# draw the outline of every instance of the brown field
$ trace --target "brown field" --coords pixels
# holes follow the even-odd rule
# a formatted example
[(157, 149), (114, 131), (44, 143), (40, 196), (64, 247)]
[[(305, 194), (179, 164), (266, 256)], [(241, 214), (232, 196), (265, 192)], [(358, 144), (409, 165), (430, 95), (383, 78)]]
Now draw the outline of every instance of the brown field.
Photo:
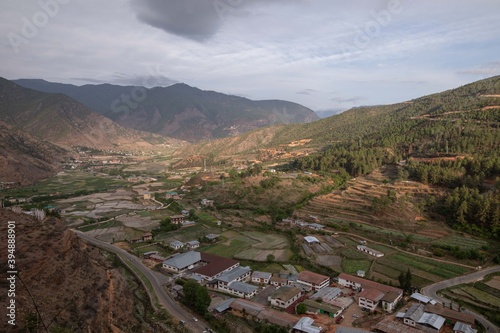
[(485, 284), (493, 288), (500, 290), (500, 276), (494, 276), (491, 280), (486, 283)]
[[(347, 190), (338, 190), (328, 194), (316, 197), (294, 214), (303, 217), (310, 215), (356, 223), (366, 224), (415, 233), (421, 232), (425, 235), (433, 237), (442, 237), (449, 234), (441, 228), (433, 228), (428, 231), (429, 223), (425, 222), (426, 228), (421, 227), (421, 221), (425, 219), (415, 204), (415, 202), (429, 195), (442, 194), (438, 189), (416, 182), (410, 181), (393, 181), (397, 174), (397, 166), (389, 166), (376, 170), (367, 176), (354, 178), (347, 183)], [(380, 212), (375, 212), (371, 209), (373, 199), (385, 196), (388, 190), (394, 190), (397, 194), (398, 202)], [(405, 196), (409, 196), (410, 200), (404, 200)]]

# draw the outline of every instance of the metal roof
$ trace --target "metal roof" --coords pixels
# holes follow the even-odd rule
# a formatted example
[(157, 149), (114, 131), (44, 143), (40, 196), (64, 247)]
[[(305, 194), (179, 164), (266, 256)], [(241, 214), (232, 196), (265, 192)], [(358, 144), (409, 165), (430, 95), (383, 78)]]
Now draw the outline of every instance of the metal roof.
[(225, 272), (216, 280), (219, 280), (223, 282), (229, 283), (246, 274), (250, 272), (252, 270), (248, 267), (244, 267), (240, 266), (234, 269), (227, 272)]
[(164, 261), (163, 263), (164, 265), (168, 265), (174, 267), (178, 269), (183, 269), (200, 261), (201, 260), (201, 256), (199, 252), (190, 251), (188, 252), (182, 253), (175, 256)]
[(424, 306), (421, 304), (413, 304), (406, 312), (404, 317), (407, 318), (408, 318), (416, 322), (417, 321), (420, 319), (424, 312)]
[(320, 333), (322, 329), (323, 328), (319, 327), (313, 326), (314, 320), (308, 317), (302, 317), (295, 325), (293, 328), (294, 330), (298, 330), (302, 332), (309, 333)]
[(468, 324), (457, 321), (454, 326), (453, 329), (454, 332), (467, 333), (477, 333), (477, 330), (474, 329), (469, 325)]
[(173, 246), (182, 246), (185, 244), (181, 242), (176, 240), (177, 241), (174, 241), (170, 242), (170, 245)]
[(304, 240), (309, 243), (313, 243), (315, 242), (320, 243), (320, 242), (316, 237), (310, 236), (306, 236), (305, 235)]
[(257, 287), (249, 284), (237, 281), (235, 281), (229, 284), (229, 288), (246, 294), (250, 294), (254, 292), (258, 289)]
[(229, 309), (231, 305), (231, 303), (235, 300), (234, 298), (230, 298), (224, 301), (219, 304), (214, 308), (215, 310), (216, 311), (220, 313), (225, 311)]
[(419, 293), (414, 293), (411, 295), (411, 299), (412, 298), (419, 301), (420, 302), (427, 304), (427, 303), (436, 304), (436, 301), (435, 301), (431, 298)]
[(252, 278), (269, 279), (272, 277), (272, 273), (267, 272), (255, 271), (252, 274)]
[(419, 325), (420, 324), (428, 325), (433, 327), (437, 330), (440, 330), (444, 324), (446, 320), (445, 318), (435, 314), (428, 313), (424, 313), (420, 319), (418, 321)]
[(328, 300), (332, 300), (337, 298), (342, 293), (341, 289), (334, 287), (326, 287), (318, 291), (309, 298), (314, 299), (320, 298), (324, 300), (326, 299)]

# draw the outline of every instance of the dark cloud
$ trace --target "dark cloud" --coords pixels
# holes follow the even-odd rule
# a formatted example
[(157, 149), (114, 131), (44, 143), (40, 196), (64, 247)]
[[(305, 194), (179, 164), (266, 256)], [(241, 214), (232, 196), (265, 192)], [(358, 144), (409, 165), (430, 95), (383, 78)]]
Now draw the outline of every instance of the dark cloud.
[(253, 5), (260, 4), (271, 4), (276, 3), (289, 4), (306, 3), (306, 0), (130, 0), (133, 8), (137, 14), (137, 18), (142, 22), (170, 33), (201, 42), (206, 41), (216, 34), (226, 19), (231, 16), (245, 16), (249, 14), (245, 9)]
[(222, 21), (214, 5), (219, 1), (201, 0), (131, 0), (133, 7), (136, 11), (138, 19), (142, 22), (170, 33), (198, 41), (203, 41), (213, 36), (219, 30)]

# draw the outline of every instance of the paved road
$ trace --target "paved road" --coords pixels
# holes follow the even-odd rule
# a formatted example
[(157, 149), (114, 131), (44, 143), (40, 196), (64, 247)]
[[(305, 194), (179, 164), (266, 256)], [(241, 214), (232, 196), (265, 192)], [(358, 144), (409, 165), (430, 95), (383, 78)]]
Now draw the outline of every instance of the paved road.
[(162, 286), (167, 282), (168, 278), (164, 275), (158, 272), (154, 272), (144, 265), (140, 259), (133, 255), (111, 244), (99, 240), (89, 236), (82, 232), (74, 230), (77, 236), (90, 243), (96, 246), (115, 253), (119, 254), (127, 259), (145, 275), (150, 282), (159, 301), (172, 316), (180, 320), (184, 320), (186, 323), (186, 327), (193, 332), (203, 332), (207, 325), (201, 320), (195, 322), (193, 319), (193, 315), (186, 311), (176, 302), (169, 296)]
[[(496, 272), (500, 272), (500, 266), (495, 266), (489, 268), (471, 273), (467, 275), (457, 277), (430, 285), (423, 288), (422, 291), (423, 294), (432, 298), (446, 305), (449, 305), (450, 301), (438, 295), (437, 292), (440, 290), (451, 287), (457, 285), (470, 283), (482, 280), (484, 276)], [(500, 333), (499, 329), (492, 323), (482, 316), (474, 312), (465, 309), (464, 312), (473, 316), (479, 322), (484, 326), (487, 333)]]

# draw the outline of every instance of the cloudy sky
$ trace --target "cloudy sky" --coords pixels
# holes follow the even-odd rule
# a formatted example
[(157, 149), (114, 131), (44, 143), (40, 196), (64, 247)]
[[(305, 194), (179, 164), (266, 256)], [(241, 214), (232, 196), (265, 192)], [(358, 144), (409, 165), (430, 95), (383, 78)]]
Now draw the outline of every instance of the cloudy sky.
[(300, 103), (315, 110), (344, 110), (354, 106), (396, 102), (455, 87), (483, 78), (500, 74), (500, 2), (496, 0), (351, 0), (70, 0), (42, 0), (34, 1), (2, 0), (0, 7), (0, 76), (10, 79), (25, 78), (40, 78), (50, 81), (78, 84), (108, 83), (153, 86), (182, 82), (207, 90), (214, 90), (255, 99), (284, 99)]

